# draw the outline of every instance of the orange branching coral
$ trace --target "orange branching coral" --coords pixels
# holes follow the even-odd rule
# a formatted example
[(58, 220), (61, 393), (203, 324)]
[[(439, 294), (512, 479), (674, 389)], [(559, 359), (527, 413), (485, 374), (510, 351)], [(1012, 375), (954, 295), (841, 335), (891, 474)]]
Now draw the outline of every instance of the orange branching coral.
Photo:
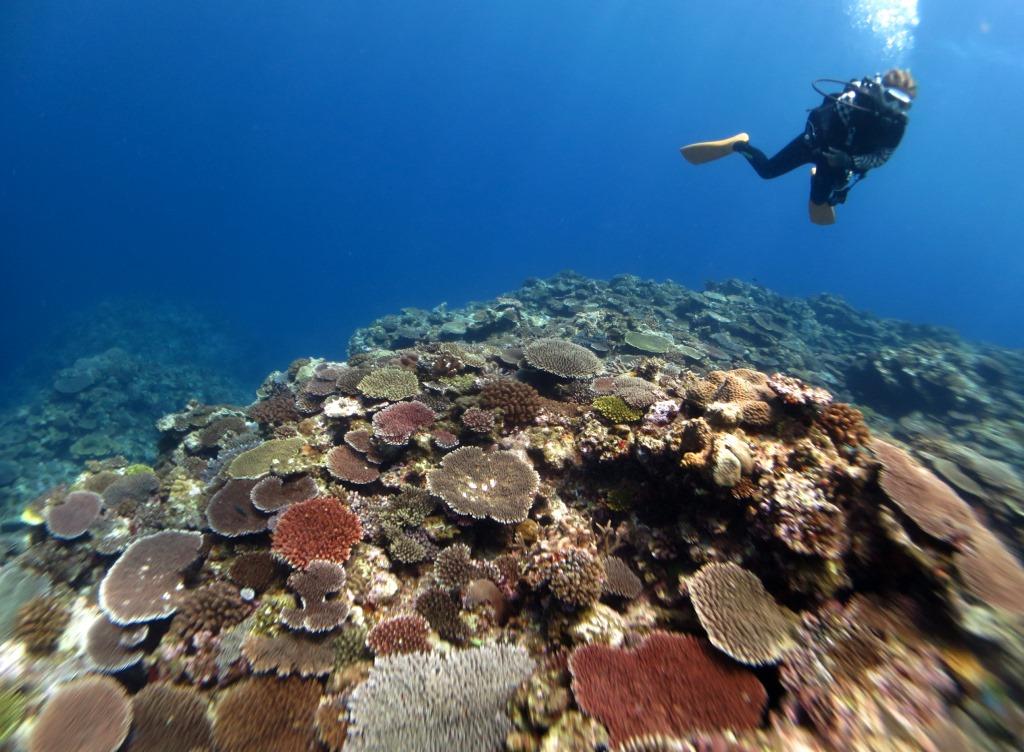
[(272, 542), (272, 551), (295, 568), (305, 568), (311, 562), (318, 559), (343, 563), (348, 559), (353, 545), (361, 539), (362, 531), (358, 517), (344, 504), (336, 498), (326, 497), (300, 502), (289, 507), (280, 517), (273, 533)]
[(569, 660), (573, 692), (582, 710), (602, 722), (608, 729), (614, 745), (622, 745), (633, 737), (654, 734), (681, 735), (696, 731), (737, 730), (753, 728), (759, 725), (768, 695), (754, 674), (728, 661), (713, 651), (702, 641), (691, 636), (655, 631), (635, 651), (589, 643), (575, 650)]
[(690, 597), (701, 623), (705, 628), (712, 644), (738, 661), (752, 665), (768, 664), (777, 662), (790, 642), (794, 619), (791, 613), (779, 606), (766, 590), (758, 577), (751, 572), (733, 563), (712, 563), (706, 565), (687, 581)]

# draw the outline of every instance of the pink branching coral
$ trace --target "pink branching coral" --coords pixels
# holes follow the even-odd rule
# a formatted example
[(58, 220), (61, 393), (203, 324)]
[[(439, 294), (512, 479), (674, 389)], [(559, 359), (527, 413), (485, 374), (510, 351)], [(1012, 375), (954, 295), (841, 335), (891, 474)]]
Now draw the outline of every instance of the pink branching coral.
[(618, 746), (637, 736), (657, 734), (679, 736), (696, 731), (740, 730), (758, 727), (767, 701), (767, 693), (754, 674), (727, 661), (695, 637), (655, 631), (634, 651), (597, 644), (587, 644), (575, 650), (569, 660), (574, 695), (582, 710), (602, 722), (609, 731), (614, 745)]
[(141, 538), (128, 547), (102, 580), (99, 590), (99, 605), (113, 622), (122, 625), (149, 621), (169, 616), (177, 610), (182, 594), (182, 572), (199, 556), (203, 540), (202, 534), (195, 532), (168, 530)]
[(406, 444), (414, 432), (430, 425), (435, 419), (435, 414), (431, 409), (421, 402), (413, 401), (394, 403), (374, 414), (373, 421), (374, 436), (387, 444), (400, 446)]
[(98, 517), (102, 508), (102, 499), (99, 494), (89, 491), (75, 491), (70, 493), (58, 504), (49, 509), (46, 518), (46, 527), (55, 538), (67, 540), (76, 538), (86, 533), (90, 526)]
[(281, 515), (273, 532), (272, 549), (275, 554), (297, 569), (303, 569), (313, 561), (319, 559), (343, 564), (349, 557), (352, 546), (361, 539), (362, 531), (359, 519), (348, 507), (336, 498), (327, 497), (300, 502), (291, 506)]

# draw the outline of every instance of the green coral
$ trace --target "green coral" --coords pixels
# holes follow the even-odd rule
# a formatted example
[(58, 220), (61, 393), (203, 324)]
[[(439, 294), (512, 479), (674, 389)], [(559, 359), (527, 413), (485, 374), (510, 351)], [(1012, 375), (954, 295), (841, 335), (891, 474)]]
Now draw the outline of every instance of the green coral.
[(0, 690), (0, 742), (6, 740), (21, 724), (24, 719), (26, 703), (23, 695), (15, 689), (11, 688)]
[(418, 395), (420, 388), (416, 374), (401, 368), (385, 367), (371, 372), (361, 379), (357, 386), (358, 390), (366, 396), (377, 399), (384, 399), (390, 401), (397, 401)]
[(610, 395), (597, 397), (591, 405), (605, 418), (614, 423), (627, 423), (639, 421), (643, 416), (643, 412), (627, 404), (621, 397)]
[(624, 337), (624, 342), (628, 345), (640, 351), (657, 354), (661, 354), (666, 352), (672, 347), (673, 342), (666, 337), (656, 334), (636, 332), (628, 332)]
[(336, 659), (335, 668), (337, 670), (369, 657), (366, 645), (367, 628), (360, 625), (350, 624), (343, 628), (334, 641)]
[(290, 438), (269, 440), (235, 457), (228, 468), (227, 474), (232, 478), (257, 478), (271, 472), (280, 475), (295, 473), (310, 468), (311, 462), (303, 456), (302, 451), (306, 443), (302, 437), (292, 437)]

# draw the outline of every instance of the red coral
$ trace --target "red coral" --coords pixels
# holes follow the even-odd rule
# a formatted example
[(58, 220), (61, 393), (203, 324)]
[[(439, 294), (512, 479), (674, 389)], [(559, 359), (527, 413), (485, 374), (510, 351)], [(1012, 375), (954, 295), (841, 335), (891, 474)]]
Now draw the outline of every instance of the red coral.
[(569, 661), (573, 690), (580, 708), (607, 726), (614, 746), (618, 746), (637, 736), (658, 734), (681, 735), (695, 731), (738, 730), (758, 727), (768, 695), (754, 674), (727, 661), (696, 637), (655, 631), (636, 650), (626, 650), (598, 644), (588, 644), (575, 650)]
[(311, 562), (318, 559), (343, 563), (348, 559), (353, 545), (361, 539), (362, 531), (359, 519), (350, 509), (336, 498), (327, 497), (308, 500), (294, 504), (281, 514), (273, 533), (272, 551), (296, 568), (304, 569)]

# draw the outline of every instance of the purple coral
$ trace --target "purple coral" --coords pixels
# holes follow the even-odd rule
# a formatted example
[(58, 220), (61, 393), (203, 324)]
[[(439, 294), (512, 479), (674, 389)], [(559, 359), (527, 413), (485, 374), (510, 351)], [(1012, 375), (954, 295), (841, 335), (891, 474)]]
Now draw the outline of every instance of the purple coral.
[(436, 416), (434, 412), (422, 402), (415, 401), (399, 402), (388, 406), (376, 413), (373, 418), (373, 426), (374, 436), (388, 444), (400, 446), (406, 444), (414, 432), (430, 425), (435, 420)]

